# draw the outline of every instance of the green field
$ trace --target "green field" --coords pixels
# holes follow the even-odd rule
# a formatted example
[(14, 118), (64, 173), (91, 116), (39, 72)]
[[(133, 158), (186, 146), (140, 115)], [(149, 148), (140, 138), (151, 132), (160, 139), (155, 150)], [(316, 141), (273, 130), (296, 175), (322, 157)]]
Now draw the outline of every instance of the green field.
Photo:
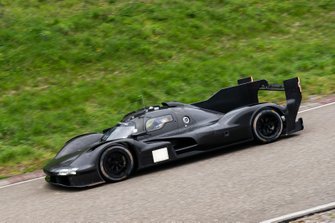
[(122, 0), (0, 0), (0, 177), (31, 171), (42, 167), (44, 163), (54, 155), (68, 138), (81, 133), (99, 131), (116, 123), (125, 113), (146, 105), (175, 100), (188, 103), (205, 99), (220, 88), (234, 84), (239, 77), (252, 75), (257, 79), (265, 78), (273, 82), (278, 82), (286, 78), (300, 76), (305, 98), (309, 95), (325, 95), (335, 92), (335, 0), (293, 0), (289, 1), (233, 0), (215, 0), (201, 1), (179, 0), (140, 0), (136, 1)]

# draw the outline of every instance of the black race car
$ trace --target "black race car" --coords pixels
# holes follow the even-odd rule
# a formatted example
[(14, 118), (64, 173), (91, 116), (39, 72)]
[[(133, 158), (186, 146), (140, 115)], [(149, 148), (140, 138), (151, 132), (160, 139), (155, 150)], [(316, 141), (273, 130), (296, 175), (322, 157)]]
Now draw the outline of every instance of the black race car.
[[(55, 157), (43, 168), (46, 175), (46, 181), (52, 184), (71, 187), (84, 187), (106, 182), (116, 182), (127, 179), (134, 171), (178, 159), (254, 140), (264, 143), (272, 142), (283, 136), (289, 135), (303, 129), (303, 122), (300, 117), (296, 122), (296, 117), (301, 101), (301, 89), (299, 79), (295, 78), (283, 81), (283, 85), (275, 84), (271, 85), (265, 80), (254, 81), (250, 77), (239, 80), (237, 86), (222, 89), (205, 101), (191, 104), (187, 104), (176, 102), (166, 102), (159, 106), (155, 106), (144, 108), (126, 115), (121, 122), (115, 126), (105, 130), (101, 133), (93, 133), (80, 135), (69, 140)], [(271, 103), (259, 103), (258, 96), (258, 90), (285, 91), (287, 102), (286, 107)]]

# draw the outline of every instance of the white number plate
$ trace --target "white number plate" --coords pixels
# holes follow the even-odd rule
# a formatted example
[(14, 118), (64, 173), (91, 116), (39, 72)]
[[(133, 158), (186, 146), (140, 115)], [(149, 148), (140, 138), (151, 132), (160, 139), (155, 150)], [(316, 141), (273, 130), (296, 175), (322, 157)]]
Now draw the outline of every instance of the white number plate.
[(163, 148), (152, 151), (152, 155), (153, 157), (154, 163), (160, 162), (166, 160), (170, 159), (169, 158), (168, 151), (166, 147), (164, 148)]

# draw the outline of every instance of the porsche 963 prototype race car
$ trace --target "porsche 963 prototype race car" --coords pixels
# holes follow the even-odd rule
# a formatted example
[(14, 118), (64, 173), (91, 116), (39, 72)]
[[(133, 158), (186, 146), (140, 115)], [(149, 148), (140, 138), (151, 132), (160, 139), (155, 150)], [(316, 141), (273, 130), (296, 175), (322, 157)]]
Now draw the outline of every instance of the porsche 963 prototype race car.
[[(54, 158), (43, 168), (46, 175), (46, 181), (52, 184), (70, 187), (84, 187), (106, 182), (117, 182), (126, 179), (137, 170), (167, 162), (226, 147), (255, 140), (264, 143), (270, 143), (282, 136), (286, 136), (303, 129), (303, 122), (301, 118), (296, 119), (302, 96), (299, 78), (286, 79), (282, 84), (270, 84), (265, 80), (253, 81), (251, 77), (238, 80), (238, 85), (222, 89), (207, 100), (191, 104), (186, 104), (178, 102), (166, 102), (159, 106), (148, 107), (125, 115), (121, 122), (114, 126), (105, 130), (101, 133), (93, 133), (80, 135), (69, 140)], [(287, 104), (283, 106), (272, 103), (259, 103), (258, 94), (259, 90), (276, 91), (285, 91)]]

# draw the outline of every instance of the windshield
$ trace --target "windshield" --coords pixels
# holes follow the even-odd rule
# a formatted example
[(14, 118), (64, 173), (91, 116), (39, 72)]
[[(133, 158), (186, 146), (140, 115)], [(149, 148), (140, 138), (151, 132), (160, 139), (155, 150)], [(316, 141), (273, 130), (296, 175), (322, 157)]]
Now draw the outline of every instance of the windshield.
[(102, 141), (109, 141), (117, 139), (127, 138), (128, 137), (132, 134), (137, 132), (137, 130), (135, 126), (135, 123), (131, 122), (127, 123), (120, 123), (116, 126), (107, 131), (102, 138)]

